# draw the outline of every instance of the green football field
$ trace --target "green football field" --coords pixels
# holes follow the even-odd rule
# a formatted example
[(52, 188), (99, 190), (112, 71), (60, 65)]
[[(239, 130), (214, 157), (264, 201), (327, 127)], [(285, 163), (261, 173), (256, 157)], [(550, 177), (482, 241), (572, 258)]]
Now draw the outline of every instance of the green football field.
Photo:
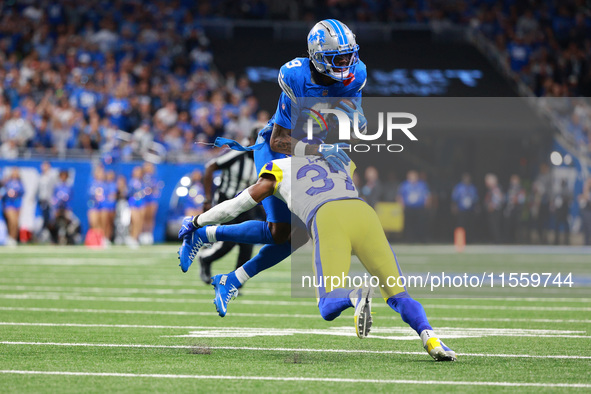
[[(84, 392), (129, 391), (189, 392), (201, 391), (324, 392), (462, 391), (467, 392), (513, 391), (530, 392), (591, 391), (591, 305), (584, 288), (576, 297), (544, 298), (504, 290), (492, 298), (420, 298), (436, 331), (459, 356), (456, 363), (435, 363), (423, 349), (421, 341), (379, 297), (374, 300), (374, 328), (369, 338), (361, 340), (355, 336), (351, 309), (333, 322), (322, 321), (313, 298), (291, 298), (290, 265), (284, 262), (248, 282), (241, 296), (229, 304), (227, 317), (219, 318), (212, 303), (213, 289), (199, 281), (197, 266), (184, 275), (179, 271), (174, 244), (132, 250), (119, 247), (98, 251), (75, 247), (38, 247), (0, 248), (0, 392)], [(456, 254), (451, 248), (395, 246), (403, 270), (412, 271), (421, 264), (441, 262), (440, 271), (453, 262), (455, 271), (483, 272), (482, 267), (500, 267), (520, 260), (534, 267), (559, 266), (564, 261), (580, 269), (576, 278), (590, 279), (583, 274), (591, 270), (591, 255), (582, 250), (562, 255), (561, 249), (468, 248), (464, 254)], [(213, 267), (216, 274), (232, 269), (234, 253)]]

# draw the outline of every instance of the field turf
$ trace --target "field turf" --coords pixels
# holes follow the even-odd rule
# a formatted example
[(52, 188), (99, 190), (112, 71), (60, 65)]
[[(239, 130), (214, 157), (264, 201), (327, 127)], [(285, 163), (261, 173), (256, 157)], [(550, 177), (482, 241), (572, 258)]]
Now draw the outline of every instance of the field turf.
[[(360, 341), (354, 334), (351, 309), (331, 323), (321, 320), (314, 299), (291, 298), (289, 264), (283, 263), (249, 281), (240, 297), (230, 304), (226, 318), (219, 318), (212, 303), (213, 289), (199, 281), (197, 265), (184, 275), (179, 268), (174, 244), (134, 249), (115, 247), (100, 252), (79, 247), (41, 247), (0, 248), (0, 392), (103, 392), (108, 391), (209, 392), (215, 391), (302, 392), (391, 392), (398, 390), (408, 392), (443, 391), (480, 392), (501, 391), (534, 392), (591, 391), (591, 299), (586, 297), (549, 299), (511, 296), (479, 299), (420, 298), (437, 333), (460, 355), (457, 363), (437, 363), (430, 359), (418, 338), (380, 298), (374, 299), (374, 329), (369, 338)], [(529, 259), (540, 264), (560, 264), (564, 256), (555, 249), (539, 248), (516, 254), (505, 248), (468, 249), (461, 255), (443, 247), (395, 247), (403, 270), (410, 270), (414, 261), (453, 260), (456, 272), (462, 268), (473, 271), (475, 262), (490, 267), (517, 259)], [(569, 264), (590, 269), (591, 255), (584, 252), (567, 254)], [(232, 269), (234, 253), (213, 267), (215, 274)]]

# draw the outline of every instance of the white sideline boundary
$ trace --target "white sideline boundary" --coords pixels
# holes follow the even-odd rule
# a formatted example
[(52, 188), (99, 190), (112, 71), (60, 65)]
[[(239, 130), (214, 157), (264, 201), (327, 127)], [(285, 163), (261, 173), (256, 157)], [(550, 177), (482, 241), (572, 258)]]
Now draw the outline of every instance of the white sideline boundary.
[[(105, 314), (136, 314), (159, 315), (198, 316), (215, 316), (216, 312), (178, 311), (131, 310), (91, 309), (85, 309), (75, 308), (71, 309), (65, 308), (48, 308), (26, 307), (0, 307), (0, 311), (46, 312), (61, 313), (82, 313)], [(550, 323), (575, 323), (590, 324), (591, 320), (579, 319), (537, 319), (515, 318), (503, 318), (439, 317), (431, 317), (431, 320), (444, 321), (505, 322)], [(308, 318), (319, 319), (320, 315), (316, 314), (253, 313), (235, 312), (230, 315), (236, 317), (253, 317), (276, 318)], [(398, 315), (394, 314), (389, 317), (394, 320), (399, 320)], [(388, 316), (380, 316), (380, 318), (388, 318)]]
[(396, 379), (363, 379), (343, 378), (297, 377), (263, 376), (244, 376), (222, 375), (189, 375), (155, 374), (115, 373), (103, 372), (99, 373), (91, 372), (41, 371), (5, 370), (0, 370), (1, 374), (40, 375), (79, 376), (108, 377), (147, 378), (178, 379), (223, 380), (250, 380), (312, 382), (351, 383), (394, 384), (438, 385), (487, 386), (524, 387), (587, 388), (591, 388), (591, 384), (575, 383), (538, 383), (516, 382), (493, 382), (471, 381), (427, 381)]
[[(117, 348), (143, 348), (166, 349), (196, 349), (201, 348), (215, 350), (233, 350), (256, 351), (298, 352), (313, 353), (334, 353), (357, 354), (385, 354), (408, 355), (416, 355), (427, 356), (426, 352), (401, 351), (391, 350), (382, 350), (328, 349), (298, 348), (273, 348), (251, 347), (227, 346), (167, 345), (133, 344), (84, 343), (35, 342), (11, 341), (0, 341), (1, 345), (26, 346), (52, 346), (75, 347), (94, 347)], [(557, 355), (540, 355), (506, 354), (458, 353), (458, 356), (477, 357), (521, 358), (546, 359), (591, 359), (591, 356)]]

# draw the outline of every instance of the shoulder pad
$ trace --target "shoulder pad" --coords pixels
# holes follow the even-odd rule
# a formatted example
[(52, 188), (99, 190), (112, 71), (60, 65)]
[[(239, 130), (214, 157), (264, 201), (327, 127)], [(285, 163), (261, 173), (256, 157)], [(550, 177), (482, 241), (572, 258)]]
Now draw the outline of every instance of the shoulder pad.
[(308, 58), (296, 58), (286, 63), (279, 69), (278, 82), (283, 92), (291, 99), (293, 103), (296, 103), (296, 97), (303, 97), (303, 93), (301, 92), (301, 88), (303, 85), (304, 73), (309, 71), (307, 64)]

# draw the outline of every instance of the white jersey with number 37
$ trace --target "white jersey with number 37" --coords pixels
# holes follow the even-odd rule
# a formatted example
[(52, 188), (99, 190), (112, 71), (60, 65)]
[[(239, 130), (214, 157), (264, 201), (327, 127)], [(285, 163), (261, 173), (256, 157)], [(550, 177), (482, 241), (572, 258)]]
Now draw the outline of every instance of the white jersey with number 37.
[(284, 201), (292, 212), (307, 225), (310, 221), (320, 206), (329, 201), (347, 199), (356, 199), (360, 197), (351, 177), (356, 167), (352, 161), (346, 166), (346, 171), (333, 171), (325, 160), (316, 156), (307, 156), (305, 157), (291, 157), (274, 160), (264, 166), (259, 175), (267, 173), (273, 175), (277, 183), (274, 195)]

